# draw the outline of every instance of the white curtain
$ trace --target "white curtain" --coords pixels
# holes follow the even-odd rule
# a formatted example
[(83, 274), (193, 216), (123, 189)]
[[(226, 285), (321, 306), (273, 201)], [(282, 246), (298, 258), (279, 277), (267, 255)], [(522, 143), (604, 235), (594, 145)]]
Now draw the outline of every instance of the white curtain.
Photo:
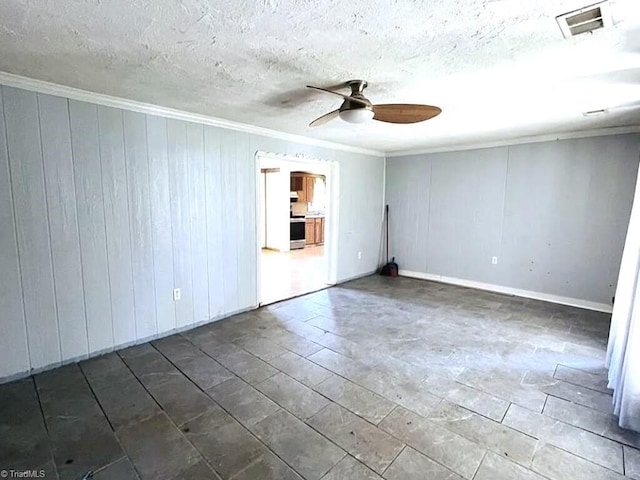
[(310, 211), (324, 211), (326, 207), (326, 184), (324, 178), (317, 177), (314, 182), (314, 194), (310, 207), (309, 206)]
[(619, 418), (620, 427), (640, 432), (640, 283), (639, 279), (640, 267), (640, 173), (636, 185), (635, 195), (620, 270), (616, 292), (607, 351), (606, 364), (608, 368), (609, 388), (614, 389), (614, 412)]

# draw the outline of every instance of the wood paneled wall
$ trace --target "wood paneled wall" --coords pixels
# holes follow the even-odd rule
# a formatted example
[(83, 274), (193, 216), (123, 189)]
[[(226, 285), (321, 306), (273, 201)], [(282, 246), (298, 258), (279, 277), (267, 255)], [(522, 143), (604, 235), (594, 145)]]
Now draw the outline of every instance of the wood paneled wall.
[[(443, 153), (393, 157), (387, 160), (386, 193), (391, 212), (391, 254), (396, 256), (401, 270), (424, 275), (479, 283), (486, 287), (504, 287), (530, 294), (542, 294), (577, 304), (608, 308), (614, 295), (631, 207), (640, 154), (640, 133), (547, 142)], [(492, 265), (494, 255), (499, 262)]]
[[(240, 132), (70, 100), (2, 86), (0, 98), (0, 342), (0, 380), (136, 342), (256, 306), (256, 150), (278, 153), (299, 153), (340, 162), (342, 200), (338, 238), (339, 280), (375, 270), (380, 244), (384, 166), (383, 158), (333, 151)], [(182, 300), (174, 302), (172, 296), (174, 287), (181, 288)], [(357, 251), (363, 251), (363, 260), (357, 260)]]

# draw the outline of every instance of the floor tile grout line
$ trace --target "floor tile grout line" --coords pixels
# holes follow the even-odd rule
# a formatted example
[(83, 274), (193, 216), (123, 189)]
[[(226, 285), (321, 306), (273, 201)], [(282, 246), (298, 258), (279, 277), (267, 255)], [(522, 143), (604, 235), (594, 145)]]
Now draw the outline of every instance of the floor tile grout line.
[[(507, 398), (496, 395), (481, 389), (473, 386), (469, 384), (461, 382), (457, 382), (468, 387), (473, 388), (483, 393), (487, 394), (511, 404), (514, 404), (521, 407), (521, 408), (525, 408), (532, 411), (529, 407), (526, 407), (515, 402)], [(546, 395), (550, 395), (538, 390), (534, 390), (537, 392), (542, 393)]]
[[(321, 347), (320, 350), (327, 347), (317, 343), (312, 340), (286, 329), (287, 328), (282, 327), (283, 331), (291, 335), (298, 337), (302, 340), (312, 343)], [(318, 352), (311, 353), (306, 356), (302, 355), (295, 351), (282, 344), (281, 344), (267, 336), (263, 336), (263, 337), (288, 351), (296, 354), (306, 359), (310, 355)], [(255, 314), (265, 307), (259, 307), (258, 309), (251, 311), (251, 313)], [(253, 355), (251, 351), (245, 350), (242, 346), (236, 345), (240, 348), (244, 350)], [(224, 340), (234, 344), (236, 344), (233, 341), (226, 339)], [(217, 322), (211, 322), (208, 326)], [(257, 358), (260, 358), (255, 355)]]
[[(538, 439), (539, 442), (542, 442), (542, 446), (547, 445), (562, 451), (570, 455), (578, 458), (591, 464), (608, 471), (613, 472), (619, 475), (625, 475), (618, 472), (608, 467), (595, 462), (583, 456), (569, 451), (564, 448), (559, 446), (554, 443), (551, 443), (546, 440), (542, 439)], [(623, 464), (623, 472), (624, 470), (624, 462)]]
[[(333, 465), (329, 469), (325, 474), (338, 464), (345, 456), (349, 454), (345, 449), (315, 429), (305, 421), (300, 419), (286, 409), (283, 406), (280, 410), (273, 413), (256, 423), (252, 426), (256, 426), (281, 411), (283, 411), (300, 421), (306, 426), (322, 437), (323, 439), (327, 441), (332, 445), (337, 448), (345, 454)], [(249, 429), (245, 427), (257, 438), (271, 451), (286, 464), (291, 468), (303, 478), (304, 478), (303, 473), (299, 471), (292, 465), (287, 462), (273, 451), (269, 446), (258, 437)], [(323, 407), (323, 409), (327, 407)]]
[[(151, 414), (135, 422), (130, 422), (121, 428), (130, 428), (147, 420), (157, 415), (164, 415), (167, 419), (170, 422), (175, 426), (181, 436), (184, 437), (184, 435), (180, 428), (166, 411), (156, 398), (136, 374), (124, 358), (120, 354), (119, 352), (114, 352), (128, 371), (149, 396), (157, 406), (161, 412), (157, 413)], [(122, 447), (119, 435), (117, 430), (114, 430), (114, 434), (123, 451), (129, 459), (132, 466), (140, 479), (142, 476), (134, 462), (128, 457), (126, 450)], [(206, 461), (200, 452), (196, 449), (201, 458), (206, 462)], [(213, 467), (207, 463), (213, 470)], [(189, 445), (193, 445), (189, 441)], [(214, 468), (214, 472), (218, 472)], [(151, 345), (151, 342), (146, 343)]]
[(38, 404), (42, 422), (46, 436), (47, 440), (47, 444), (49, 451), (48, 456), (50, 459), (53, 468), (56, 475), (59, 477), (59, 473), (55, 458), (53, 444), (51, 440), (50, 432), (47, 424), (43, 406), (42, 403), (36, 380), (36, 375), (31, 375), (30, 380), (34, 390)]
[[(496, 451), (500, 449), (493, 449), (484, 445), (464, 434), (455, 431), (449, 428), (447, 424), (442, 424), (434, 421), (429, 417), (425, 417), (416, 413), (424, 419), (460, 437), (461, 437), (487, 451), (489, 451), (497, 455), (501, 455), (501, 452)], [(501, 422), (499, 423), (489, 418), (474, 412), (465, 407), (458, 405), (461, 408), (492, 422), (497, 426), (504, 428), (510, 431), (529, 438), (538, 442), (540, 439)], [(512, 460), (512, 462), (521, 465), (520, 463)]]
[(394, 402), (393, 407), (383, 418), (376, 426), (376, 427), (381, 429), (380, 425), (390, 416), (399, 408), (404, 408), (395, 403)]
[(509, 411), (509, 410), (513, 404), (512, 402), (509, 402), (509, 404), (505, 410), (504, 414), (503, 414), (501, 419), (499, 423), (502, 424), (504, 424), (504, 420), (506, 417)]
[(551, 393), (546, 393), (547, 397), (547, 398), (551, 397), (571, 403), (582, 407), (587, 408), (593, 411), (598, 412), (605, 415), (610, 415), (610, 413), (591, 407), (591, 406), (576, 402)]
[(548, 394), (545, 395), (545, 400), (543, 404), (542, 408), (540, 412), (541, 415), (543, 415), (550, 395)]
[(394, 463), (398, 458), (405, 450), (408, 446), (409, 445), (404, 442), (403, 441), (403, 446), (398, 453), (391, 461), (383, 470), (380, 474), (381, 477), (384, 477), (384, 475), (387, 471)]
[(436, 405), (437, 408), (442, 402), (446, 402), (454, 405), (458, 407), (466, 410), (473, 414), (483, 418), (494, 423), (498, 425), (502, 425), (502, 421), (508, 410), (508, 406), (506, 410), (505, 408), (505, 412), (502, 416), (502, 420), (498, 421), (484, 414), (471, 409), (471, 408), (451, 400), (445, 397), (441, 397), (441, 401)]
[(612, 397), (613, 395), (612, 391), (609, 391), (605, 392), (592, 387), (581, 384), (574, 381), (563, 379), (557, 378), (554, 376), (554, 380), (582, 388), (589, 390), (593, 392), (600, 393), (604, 395), (607, 395)]
[[(202, 392), (216, 404), (221, 409), (235, 421), (255, 439), (271, 453), (298, 474), (302, 476), (300, 472), (269, 447), (269, 446), (253, 433), (253, 431), (213, 398), (201, 387), (194, 382), (191, 382)], [(204, 455), (189, 439), (183, 432), (181, 427), (177, 426), (184, 438), (193, 446), (209, 465), (213, 468)], [(187, 375), (166, 356), (154, 346), (153, 346), (160, 354), (185, 376)], [(208, 412), (206, 411), (181, 424), (184, 425), (193, 421)], [(254, 426), (278, 412), (282, 410), (289, 412), (278, 405), (280, 408), (278, 411), (274, 412), (252, 426)], [(235, 377), (244, 382), (252, 388), (256, 388), (244, 380), (233, 372)], [(215, 472), (222, 477), (221, 473), (214, 469)], [(232, 476), (235, 476), (241, 472), (237, 472)], [(336, 445), (339, 448), (344, 451), (345, 450)], [(259, 390), (255, 389), (260, 393)], [(332, 441), (331, 443), (335, 445)]]
[[(547, 415), (543, 413), (543, 414), (552, 419), (560, 422), (569, 426), (574, 427), (581, 430), (617, 444), (640, 450), (640, 445), (635, 445), (629, 442), (615, 439), (594, 431), (581, 426), (566, 422), (550, 415)], [(566, 401), (585, 408), (589, 408), (582, 405), (567, 401), (558, 397), (552, 397), (562, 400)], [(597, 410), (594, 410), (599, 413), (604, 413)], [(553, 395), (549, 395), (550, 397)]]
[[(195, 343), (190, 339), (184, 336), (183, 333), (179, 333), (180, 336), (190, 343), (197, 349), (203, 353), (207, 356), (221, 365), (235, 375), (238, 375), (232, 371), (212, 355), (207, 352), (201, 348), (201, 346)], [(282, 371), (270, 363), (262, 359), (256, 355), (241, 346), (237, 345), (230, 340), (224, 339), (224, 341), (231, 344), (235, 346), (244, 352), (250, 355), (259, 361), (264, 363), (273, 368), (279, 371)], [(283, 346), (281, 346), (291, 353), (296, 353)], [(220, 357), (229, 356), (227, 355), (223, 355)], [(276, 374), (270, 375), (272, 376)]]
[[(102, 404), (96, 394), (94, 389), (84, 371), (80, 362), (74, 364), (77, 365), (77, 369), (82, 377), (89, 390), (94, 401), (100, 410), (110, 429), (113, 434), (113, 436), (121, 450), (123, 456), (109, 463), (109, 464), (100, 466), (97, 470), (91, 472), (94, 473), (101, 471), (113, 464), (125, 458), (129, 460), (138, 476), (139, 476), (139, 473), (129, 458), (121, 443), (116, 431), (105, 411)], [(54, 460), (54, 466), (60, 475), (59, 470)]]
[[(253, 387), (279, 406), (286, 411), (304, 423), (320, 411), (326, 407), (326, 405), (309, 417), (305, 418), (299, 416), (295, 413), (291, 411), (285, 406), (280, 403), (275, 399), (271, 397), (260, 389), (257, 387), (272, 378), (276, 375), (268, 378)], [(281, 374), (287, 376), (291, 380), (299, 384), (303, 387), (309, 389), (312, 393), (316, 394), (329, 402), (333, 402), (332, 400), (307, 386), (303, 384), (294, 378), (287, 375), (282, 371), (275, 375)]]
[[(387, 400), (396, 405), (399, 405), (393, 400), (392, 400), (362, 384), (348, 377), (341, 373), (335, 371), (317, 362), (313, 359), (307, 357), (307, 361), (308, 360), (317, 365), (329, 371), (333, 374), (342, 378), (364, 389), (371, 393), (381, 397)], [(327, 349), (344, 357), (349, 358), (339, 353), (327, 348)]]
[[(414, 443), (405, 440), (384, 429), (379, 428), (384, 432), (401, 443), (411, 448), (435, 463), (461, 477), (463, 476), (455, 471), (450, 467), (445, 465), (440, 461), (430, 456)], [(488, 450), (487, 448), (475, 442), (470, 440), (465, 437), (450, 430), (446, 429), (448, 431), (479, 447), (486, 453)], [(435, 423), (428, 419), (404, 407), (400, 406), (398, 408), (404, 408), (419, 416), (423, 419), (430, 423), (435, 425)]]
[[(517, 428), (506, 426), (522, 434), (534, 439), (539, 443), (543, 445), (548, 444), (560, 449), (572, 455), (583, 459), (607, 469), (614, 471), (608, 467), (597, 463), (579, 454), (567, 450), (554, 443), (549, 442), (549, 440), (543, 437), (535, 437), (525, 432), (515, 429)], [(594, 432), (585, 429), (571, 423), (567, 423), (562, 420), (546, 415), (549, 418), (564, 425), (578, 429), (603, 439), (611, 442), (620, 446), (623, 453), (623, 463), (624, 461), (624, 446), (628, 446), (627, 444), (614, 440)], [(544, 416), (544, 413), (539, 414)], [(623, 464), (623, 471), (624, 469), (624, 462)]]
[(485, 452), (484, 452), (481, 460), (478, 464), (475, 470), (473, 475), (471, 477), (472, 480), (475, 479), (475, 478), (480, 470), (481, 467), (487, 457), (488, 454), (490, 450), (486, 449), (485, 448)]
[[(195, 450), (203, 461), (218, 475), (222, 477), (221, 473), (217, 470), (214, 467), (205, 456), (193, 443), (185, 434), (182, 426), (209, 412), (206, 410), (179, 425), (174, 420), (163, 407), (160, 405), (162, 412), (173, 425), (179, 433), (182, 438)], [(198, 385), (189, 378), (185, 373), (150, 342), (149, 345), (179, 371), (181, 375), (185, 377), (203, 393), (214, 403), (220, 408), (234, 418), (241, 426), (247, 430), (242, 423), (237, 420), (212, 398)], [(155, 397), (152, 394), (140, 380), (139, 377), (135, 377), (155, 401)], [(136, 374), (132, 370), (132, 374)], [(126, 363), (123, 358), (123, 363)]]
[[(346, 449), (328, 437), (314, 426), (309, 423), (312, 419), (331, 406), (332, 404), (342, 408), (365, 422), (366, 420), (352, 412), (336, 402), (329, 399), (330, 402), (317, 412), (306, 420), (303, 421), (307, 426), (331, 443), (347, 453), (347, 455), (351, 455)], [(397, 438), (385, 431), (374, 425), (369, 422), (367, 422), (370, 425), (393, 438)], [(285, 409), (288, 413), (293, 414)]]
[[(208, 352), (204, 350), (198, 345), (192, 342), (187, 337), (183, 337), (188, 341), (197, 349), (205, 355), (216, 362), (229, 371), (233, 374), (239, 377), (240, 376), (226, 366), (218, 359), (212, 355)], [(233, 344), (239, 348), (241, 351), (250, 355), (256, 359), (274, 368), (271, 364), (269, 364), (255, 355), (241, 347)], [(220, 358), (226, 357), (233, 354), (228, 354), (226, 355), (221, 355)]]
[(31, 383), (33, 386), (36, 396), (38, 403), (39, 408), (41, 415), (43, 425), (49, 439), (49, 429), (46, 421), (46, 417), (44, 412), (44, 408), (42, 404), (40, 393), (38, 389), (35, 375), (31, 375)]
[(88, 387), (95, 402), (98, 406), (104, 417), (108, 423), (111, 430), (115, 433), (115, 429), (111, 421), (108, 417), (101, 402), (100, 401), (94, 389), (86, 375), (86, 374), (80, 363), (78, 363), (78, 368), (84, 380)]
[[(327, 378), (313, 387), (305, 386), (314, 392), (331, 402), (339, 405), (375, 427), (378, 427), (379, 423), (394, 410), (397, 405), (396, 403), (377, 393), (367, 389), (361, 386), (349, 379), (329, 370), (333, 375), (353, 384), (354, 385), (361, 388), (387, 402), (392, 404), (393, 407), (377, 424), (364, 417), (360, 414), (352, 410), (347, 406), (328, 396), (316, 388), (318, 387), (331, 379), (332, 377)], [(296, 381), (298, 381), (290, 376), (289, 377)]]

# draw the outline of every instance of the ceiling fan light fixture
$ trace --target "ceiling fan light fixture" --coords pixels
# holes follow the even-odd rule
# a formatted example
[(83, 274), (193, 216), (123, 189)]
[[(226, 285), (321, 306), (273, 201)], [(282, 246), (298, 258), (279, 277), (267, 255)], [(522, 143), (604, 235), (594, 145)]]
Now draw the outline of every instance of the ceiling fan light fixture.
[(339, 117), (343, 120), (347, 122), (356, 124), (360, 123), (364, 123), (373, 119), (374, 113), (372, 109), (368, 108), (357, 108), (351, 109), (343, 110), (339, 112)]

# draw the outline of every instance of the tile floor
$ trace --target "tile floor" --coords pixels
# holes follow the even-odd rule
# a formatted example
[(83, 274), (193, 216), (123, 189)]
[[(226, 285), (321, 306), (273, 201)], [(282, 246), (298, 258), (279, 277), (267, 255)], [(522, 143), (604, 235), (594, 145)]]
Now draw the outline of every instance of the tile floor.
[(261, 305), (267, 305), (279, 301), (322, 289), (327, 286), (326, 281), (327, 276), (325, 264), (324, 246), (309, 246), (304, 248), (285, 252), (263, 249), (261, 253)]
[(0, 386), (0, 469), (43, 470), (47, 478), (78, 479), (91, 469), (99, 480), (151, 479), (155, 480), (254, 479), (393, 480), (417, 479), (534, 480), (640, 479), (640, 435), (619, 429), (612, 415), (603, 364), (609, 316), (573, 308), (410, 279), (372, 276), (182, 333)]

